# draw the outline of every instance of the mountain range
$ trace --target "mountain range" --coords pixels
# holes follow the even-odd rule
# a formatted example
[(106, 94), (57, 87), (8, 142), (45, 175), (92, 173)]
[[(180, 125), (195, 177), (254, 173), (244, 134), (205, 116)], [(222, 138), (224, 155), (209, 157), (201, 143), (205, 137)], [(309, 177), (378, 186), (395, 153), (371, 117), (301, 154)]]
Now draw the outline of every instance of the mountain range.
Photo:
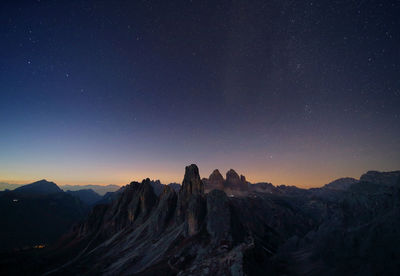
[(102, 196), (103, 196), (108, 192), (114, 192), (120, 189), (122, 187), (120, 186), (111, 184), (109, 185), (62, 185), (59, 187), (65, 191), (71, 191), (88, 190), (92, 190), (98, 194)]
[(400, 171), (388, 172), (369, 171), (358, 179), (341, 178), (319, 188), (303, 189), (293, 186), (275, 186), (270, 183), (251, 184), (233, 170), (227, 171), (225, 179), (217, 169), (207, 178), (200, 178), (199, 168), (193, 164), (186, 167), (182, 185), (164, 185), (157, 181), (146, 179), (141, 182), (133, 182), (108, 195), (107, 199), (94, 206), (85, 219), (77, 223), (55, 243), (30, 259), (29, 263), (23, 262), (21, 257), (14, 257), (3, 263), (7, 274), (82, 275), (399, 275), (400, 271)]
[[(106, 194), (108, 192), (114, 192), (121, 188), (121, 186), (111, 184), (109, 185), (61, 185), (58, 187), (65, 191), (71, 191), (88, 190), (92, 190), (98, 194), (102, 196)], [(0, 182), (0, 191), (9, 190), (13, 190), (26, 185), (24, 184), (12, 184), (4, 182)]]

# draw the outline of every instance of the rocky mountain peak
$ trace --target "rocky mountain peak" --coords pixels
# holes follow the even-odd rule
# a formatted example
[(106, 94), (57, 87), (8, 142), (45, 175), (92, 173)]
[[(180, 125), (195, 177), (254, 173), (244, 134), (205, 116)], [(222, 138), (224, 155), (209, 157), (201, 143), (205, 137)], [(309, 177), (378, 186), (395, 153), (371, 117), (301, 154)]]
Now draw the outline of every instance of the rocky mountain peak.
[(14, 191), (18, 193), (34, 195), (44, 195), (63, 192), (62, 191), (54, 182), (50, 182), (44, 179), (43, 178), (42, 180), (29, 184), (21, 186), (21, 187), (15, 189)]
[(220, 170), (216, 169), (210, 174), (209, 179), (209, 181), (222, 181), (223, 183), (224, 179), (222, 175), (219, 171)]
[(181, 188), (179, 192), (179, 196), (177, 208), (177, 213), (176, 220), (178, 224), (184, 222), (185, 222), (185, 234), (190, 235), (194, 235), (198, 231), (204, 217), (204, 185), (200, 177), (198, 167), (194, 164), (185, 167), (185, 173)]
[(230, 169), (226, 174), (225, 188), (224, 191), (230, 194), (243, 193), (247, 191), (248, 189), (248, 185), (244, 176), (242, 174), (239, 178), (239, 175), (232, 169)]
[(197, 166), (194, 164), (189, 165), (191, 166), (186, 166), (185, 171), (184, 180), (183, 178), (182, 186), (180, 191), (180, 195), (184, 196), (188, 196), (194, 194), (203, 194), (204, 192), (204, 186), (200, 178), (199, 170)]
[(229, 182), (236, 181), (240, 181), (240, 178), (238, 174), (232, 169), (230, 169), (226, 174), (226, 181)]
[(206, 192), (208, 192), (215, 189), (220, 190), (224, 190), (224, 179), (218, 169), (216, 169), (210, 174), (209, 179), (204, 179), (203, 182), (205, 186)]

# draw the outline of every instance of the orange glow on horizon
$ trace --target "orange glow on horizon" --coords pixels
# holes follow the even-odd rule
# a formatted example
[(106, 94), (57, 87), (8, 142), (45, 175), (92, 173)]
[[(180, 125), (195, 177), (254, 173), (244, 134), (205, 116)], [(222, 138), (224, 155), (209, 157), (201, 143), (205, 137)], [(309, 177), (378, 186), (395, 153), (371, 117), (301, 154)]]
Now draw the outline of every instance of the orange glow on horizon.
[[(107, 177), (108, 181), (98, 179), (88, 180), (77, 180), (73, 179), (69, 180), (59, 176), (49, 177), (39, 177), (9, 178), (0, 179), (0, 182), (12, 184), (28, 184), (43, 179), (53, 182), (60, 186), (67, 185), (99, 185), (103, 186), (110, 185), (114, 185), (123, 186), (128, 184), (133, 181), (137, 181), (139, 182), (146, 178), (149, 178), (153, 180), (160, 180), (162, 184), (177, 183), (181, 184), (185, 172), (165, 175), (164, 176), (153, 173), (130, 174), (126, 172), (122, 172), (114, 177)], [(268, 182), (276, 186), (281, 185), (296, 186), (304, 188), (320, 187), (338, 178), (345, 177), (353, 177), (358, 179), (361, 174), (357, 175), (332, 175), (332, 176), (321, 173), (316, 173), (311, 175), (299, 174), (287, 174), (283, 176), (278, 172), (273, 173), (269, 172), (266, 178), (265, 173), (252, 171), (248, 173), (234, 169), (239, 175), (243, 174), (250, 183)], [(213, 170), (205, 172), (200, 171), (201, 178), (208, 178)], [(227, 170), (223, 170), (219, 169), (224, 178)], [(133, 176), (129, 177), (129, 175), (137, 175)]]

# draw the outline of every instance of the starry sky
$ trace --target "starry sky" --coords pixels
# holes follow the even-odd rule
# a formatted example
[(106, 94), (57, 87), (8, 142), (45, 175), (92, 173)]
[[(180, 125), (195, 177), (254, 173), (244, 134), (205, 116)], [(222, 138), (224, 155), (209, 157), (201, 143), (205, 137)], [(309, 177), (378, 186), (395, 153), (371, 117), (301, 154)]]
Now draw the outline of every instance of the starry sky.
[(217, 167), (223, 174), (231, 167), (253, 182), (261, 181), (306, 187), (320, 186), (336, 178), (347, 176), (358, 177), (368, 170), (400, 170), (400, 1), (352, 1), (348, 0), (294, 1), (275, 0), (255, 1), (42, 1), (0, 1), (0, 181), (22, 183), (45, 178), (60, 184), (124, 184), (147, 177), (165, 182), (181, 182), (186, 164), (197, 163), (202, 177), (206, 177)]

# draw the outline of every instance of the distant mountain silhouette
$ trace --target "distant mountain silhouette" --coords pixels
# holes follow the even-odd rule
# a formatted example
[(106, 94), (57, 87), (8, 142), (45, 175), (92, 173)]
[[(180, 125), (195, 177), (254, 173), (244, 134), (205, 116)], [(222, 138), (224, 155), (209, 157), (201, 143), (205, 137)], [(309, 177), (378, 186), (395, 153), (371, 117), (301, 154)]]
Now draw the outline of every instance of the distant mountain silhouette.
[(44, 179), (27, 185), (24, 185), (13, 190), (15, 193), (27, 195), (46, 195), (50, 194), (59, 193), (63, 191), (53, 182), (49, 182)]
[(90, 206), (94, 205), (102, 199), (102, 197), (91, 189), (81, 189), (83, 190), (73, 191), (67, 191), (65, 192), (69, 194), (78, 197), (81, 201)]
[(86, 190), (91, 189), (98, 194), (102, 196), (106, 194), (108, 192), (114, 192), (121, 188), (120, 186), (111, 184), (112, 185), (63, 185), (59, 186), (65, 191), (69, 190), (71, 191)]

